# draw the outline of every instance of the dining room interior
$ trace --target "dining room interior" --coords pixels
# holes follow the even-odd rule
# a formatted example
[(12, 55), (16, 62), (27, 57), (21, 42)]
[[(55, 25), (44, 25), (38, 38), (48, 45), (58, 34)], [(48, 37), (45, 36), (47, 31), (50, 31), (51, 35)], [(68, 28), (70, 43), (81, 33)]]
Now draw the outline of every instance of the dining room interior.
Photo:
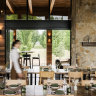
[(0, 0), (0, 96), (96, 96), (96, 53), (95, 55), (96, 49), (96, 20), (96, 0)]

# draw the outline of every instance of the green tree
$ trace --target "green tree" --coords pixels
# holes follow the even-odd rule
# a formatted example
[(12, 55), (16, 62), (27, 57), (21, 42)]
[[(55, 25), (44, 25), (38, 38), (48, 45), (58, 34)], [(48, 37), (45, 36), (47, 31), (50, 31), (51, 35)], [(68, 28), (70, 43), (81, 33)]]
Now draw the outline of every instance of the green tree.
[(52, 50), (53, 54), (59, 57), (61, 57), (65, 54), (64, 53), (65, 48), (66, 50), (70, 50), (70, 31), (68, 30), (53, 30), (52, 33)]
[(18, 30), (17, 33), (17, 40), (18, 38), (21, 42), (22, 43), (21, 46), (20, 50), (22, 51), (31, 50), (32, 46), (33, 48), (32, 36), (32, 32), (29, 30)]
[(41, 36), (40, 34), (40, 40), (39, 38), (40, 43), (44, 49), (45, 47), (46, 49), (46, 41), (47, 43), (46, 38), (46, 33), (45, 30)]

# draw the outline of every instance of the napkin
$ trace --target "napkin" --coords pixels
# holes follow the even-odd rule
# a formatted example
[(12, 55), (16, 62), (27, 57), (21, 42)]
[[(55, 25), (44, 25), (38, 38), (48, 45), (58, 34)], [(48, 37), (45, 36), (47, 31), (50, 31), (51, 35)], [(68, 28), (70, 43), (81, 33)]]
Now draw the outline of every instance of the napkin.
[(7, 90), (3, 93), (8, 94), (16, 94), (16, 92), (15, 91)]
[(16, 84), (12, 84), (12, 85), (9, 86), (11, 87), (18, 87), (20, 85)]
[(49, 68), (45, 68), (42, 70), (47, 71), (49, 70)]
[(56, 87), (60, 86), (56, 83), (52, 84), (51, 83), (51, 87)]
[(60, 95), (65, 93), (61, 90), (57, 90), (55, 91), (57, 95)]

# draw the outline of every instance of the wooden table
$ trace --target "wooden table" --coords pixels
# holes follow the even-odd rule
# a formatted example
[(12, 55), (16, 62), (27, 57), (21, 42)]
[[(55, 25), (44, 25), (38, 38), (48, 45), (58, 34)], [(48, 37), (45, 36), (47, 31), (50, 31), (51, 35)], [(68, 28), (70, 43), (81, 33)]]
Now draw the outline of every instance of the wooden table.
[[(47, 91), (45, 90), (43, 90), (43, 86), (41, 85), (37, 86), (39, 85), (27, 85), (26, 88), (26, 96), (47, 96)], [(86, 90), (85, 87), (81, 86), (79, 86), (77, 91), (73, 92), (72, 94), (75, 96), (96, 96), (96, 89), (94, 90)], [(53, 94), (53, 96), (54, 96), (54, 95)]]
[(6, 80), (6, 85), (18, 84), (25, 85), (26, 85), (26, 80)]
[[(30, 83), (32, 86), (32, 79), (33, 77), (32, 76), (34, 73), (35, 77), (35, 86), (36, 84), (36, 75), (39, 74), (40, 70), (39, 66), (38, 68), (34, 69), (28, 69), (28, 74), (30, 74)], [(64, 69), (59, 69), (58, 72), (55, 68), (51, 69), (53, 70), (55, 74), (60, 74), (61, 78), (62, 76), (62, 74), (68, 74), (68, 71), (64, 71)], [(8, 74), (10, 74), (10, 71), (7, 71)], [(93, 70), (89, 72), (94, 72), (92, 71), (96, 72)], [(87, 72), (89, 71), (87, 71), (85, 70)], [(84, 74), (85, 74), (85, 73), (84, 72)], [(88, 73), (86, 73), (86, 74), (87, 74)], [(83, 70), (83, 71), (84, 71), (84, 70)]]

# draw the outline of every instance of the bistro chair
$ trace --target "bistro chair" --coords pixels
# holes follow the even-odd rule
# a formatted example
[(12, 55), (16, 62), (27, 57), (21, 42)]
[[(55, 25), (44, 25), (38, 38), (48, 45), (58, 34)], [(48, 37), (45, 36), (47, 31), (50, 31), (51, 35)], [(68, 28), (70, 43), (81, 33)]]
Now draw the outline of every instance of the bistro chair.
[(70, 72), (68, 73), (69, 79), (69, 85), (71, 81), (71, 79), (75, 79), (73, 80), (77, 79), (81, 79), (81, 83), (83, 79), (83, 72)]
[[(29, 61), (29, 67), (31, 68), (31, 55), (30, 54), (27, 54), (27, 55), (23, 55), (23, 63), (25, 63), (27, 67), (28, 66), (27, 64), (28, 64), (27, 62)], [(26, 63), (25, 62), (26, 62)]]
[(54, 72), (53, 71), (47, 72), (48, 71), (44, 72), (46, 71), (40, 71), (40, 86), (42, 84), (42, 80), (47, 79), (49, 78), (53, 80), (54, 78)]
[(33, 66), (36, 66), (36, 65), (33, 65), (33, 61), (36, 60), (38, 60), (39, 61), (39, 65), (37, 65), (37, 66), (41, 66), (40, 65), (40, 57), (39, 53), (37, 57), (32, 57), (32, 67), (33, 69)]
[(91, 83), (96, 84), (96, 80), (92, 80), (92, 83), (91, 80), (82, 80), (82, 86), (83, 86), (87, 85), (85, 84), (90, 85)]

